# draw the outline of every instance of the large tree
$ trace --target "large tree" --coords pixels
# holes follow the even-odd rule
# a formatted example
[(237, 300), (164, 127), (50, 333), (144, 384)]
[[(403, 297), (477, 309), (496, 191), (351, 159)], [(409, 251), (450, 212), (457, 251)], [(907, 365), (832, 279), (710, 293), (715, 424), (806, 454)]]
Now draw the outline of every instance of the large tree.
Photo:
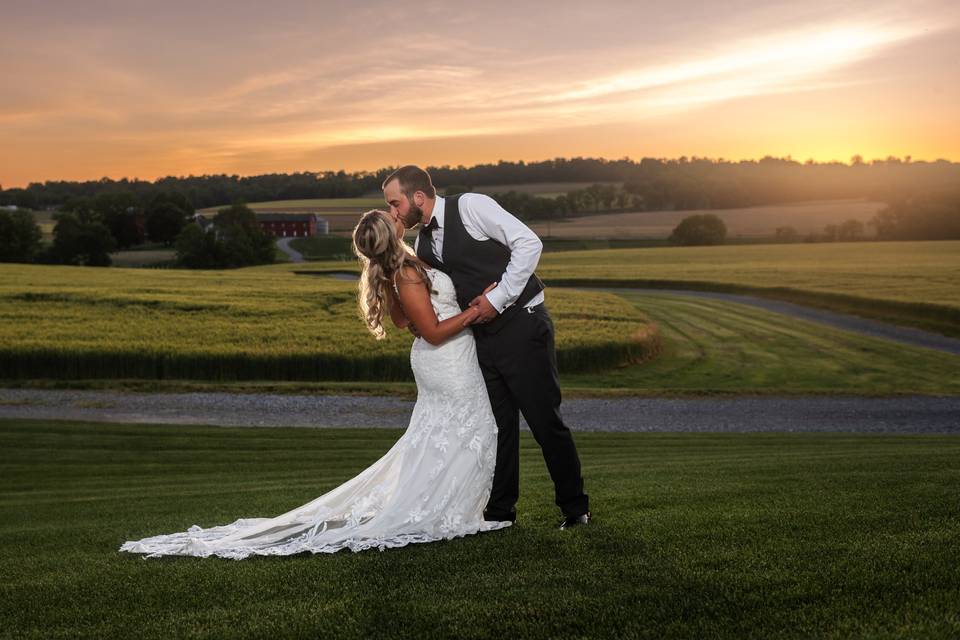
[(105, 192), (92, 197), (71, 198), (64, 206), (62, 210), (76, 214), (81, 222), (100, 222), (108, 229), (118, 248), (127, 248), (144, 242), (145, 236), (142, 222), (143, 210), (134, 194), (130, 192)]
[(676, 244), (688, 246), (709, 245), (718, 245), (724, 243), (727, 231), (724, 222), (717, 216), (713, 214), (700, 214), (686, 217), (679, 223), (670, 236), (670, 241)]
[(54, 229), (54, 241), (47, 256), (54, 262), (66, 264), (93, 266), (109, 266), (112, 262), (109, 254), (116, 250), (116, 242), (105, 225), (97, 221), (85, 221), (75, 214), (68, 211), (57, 215), (57, 223)]
[(146, 230), (148, 238), (154, 242), (161, 242), (169, 246), (188, 223), (187, 215), (184, 210), (172, 203), (160, 201), (149, 206), (146, 213)]
[(206, 230), (202, 229), (199, 224), (191, 223), (186, 226), (177, 237), (175, 243), (177, 264), (184, 267), (194, 269), (211, 269), (224, 267), (223, 244), (218, 241), (216, 233), (214, 228)]
[(253, 211), (241, 204), (236, 204), (219, 211), (210, 228), (203, 230), (196, 224), (189, 224), (176, 239), (177, 260), (180, 265), (190, 268), (228, 268), (271, 263), (275, 260), (274, 237), (262, 230)]
[(0, 262), (32, 262), (40, 251), (42, 234), (40, 227), (36, 222), (32, 213), (25, 211), (0, 211)]

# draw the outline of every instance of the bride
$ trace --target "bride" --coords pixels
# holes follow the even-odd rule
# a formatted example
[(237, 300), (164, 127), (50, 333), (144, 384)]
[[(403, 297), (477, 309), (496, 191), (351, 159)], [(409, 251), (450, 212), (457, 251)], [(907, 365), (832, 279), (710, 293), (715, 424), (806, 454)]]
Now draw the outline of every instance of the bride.
[(229, 524), (204, 528), (194, 525), (185, 531), (124, 542), (119, 551), (147, 554), (146, 558), (169, 555), (216, 556), (240, 560), (252, 555), (281, 555), (389, 548), (454, 538), (510, 526), (510, 521), (483, 521), (483, 510), (489, 498), (496, 459), (497, 428), (479, 366), (472, 331), (466, 327), (477, 319), (478, 307), (460, 311), (450, 277), (421, 263), (403, 240), (404, 224), (387, 212), (376, 210), (365, 213), (353, 232), (354, 249), (363, 266), (359, 288), (359, 304), (369, 330), (378, 339), (384, 338), (383, 317), (387, 311), (398, 328), (413, 324), (420, 336), (413, 342), (410, 359), (419, 394), (407, 430), (384, 456), (352, 479), (308, 503), (273, 518), (243, 518)]

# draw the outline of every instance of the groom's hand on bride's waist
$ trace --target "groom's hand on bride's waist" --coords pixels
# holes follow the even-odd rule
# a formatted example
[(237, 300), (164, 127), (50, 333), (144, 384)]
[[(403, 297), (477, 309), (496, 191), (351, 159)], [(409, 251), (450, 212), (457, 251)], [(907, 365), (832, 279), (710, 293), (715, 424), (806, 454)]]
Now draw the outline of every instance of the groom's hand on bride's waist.
[(479, 313), (477, 317), (471, 324), (477, 324), (489, 322), (496, 317), (498, 313), (486, 296), (487, 293), (495, 288), (498, 283), (493, 283), (485, 289), (483, 293), (474, 298), (470, 303), (469, 307), (479, 307)]

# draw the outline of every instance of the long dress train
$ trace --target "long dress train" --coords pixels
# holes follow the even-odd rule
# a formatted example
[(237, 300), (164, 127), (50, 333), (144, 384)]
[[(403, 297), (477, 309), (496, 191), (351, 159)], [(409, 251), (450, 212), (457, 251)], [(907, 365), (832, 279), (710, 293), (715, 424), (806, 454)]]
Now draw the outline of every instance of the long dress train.
[[(437, 347), (419, 338), (413, 342), (410, 359), (419, 394), (407, 430), (388, 452), (359, 475), (310, 502), (273, 518), (243, 518), (229, 524), (204, 528), (194, 525), (185, 531), (124, 542), (119, 551), (147, 554), (145, 559), (167, 555), (208, 556), (241, 559), (254, 555), (289, 555), (303, 552), (331, 553), (344, 549), (359, 551), (372, 548), (384, 549), (459, 537), (509, 526), (509, 522), (484, 522), (482, 513), (489, 497), (496, 458), (497, 428), (477, 359), (473, 334), (468, 328)], [(428, 270), (433, 286), (431, 302), (440, 320), (460, 313), (451, 279), (440, 271)]]

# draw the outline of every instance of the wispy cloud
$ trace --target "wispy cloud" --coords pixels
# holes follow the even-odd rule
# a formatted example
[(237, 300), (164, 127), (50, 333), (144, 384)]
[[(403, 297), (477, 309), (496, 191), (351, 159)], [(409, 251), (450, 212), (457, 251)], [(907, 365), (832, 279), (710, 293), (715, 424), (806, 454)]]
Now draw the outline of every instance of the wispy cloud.
[[(0, 158), (0, 180), (7, 184), (46, 177), (52, 158), (86, 158), (76, 169), (94, 176), (109, 172), (220, 170), (242, 171), (249, 166), (297, 169), (287, 165), (318, 150), (454, 138), (517, 140), (565, 128), (640, 123), (658, 126), (699, 115), (704, 121), (725, 105), (773, 100), (765, 114), (809, 131), (828, 127), (821, 114), (816, 122), (796, 109), (797, 96), (817, 94), (834, 101), (854, 95), (887, 104), (885, 132), (899, 126), (891, 117), (924, 107), (932, 118), (957, 101), (960, 90), (937, 84), (938, 102), (905, 103), (911, 84), (952, 75), (948, 65), (960, 52), (957, 30), (960, 8), (946, 0), (919, 0), (908, 5), (887, 0), (779, 2), (741, 0), (732, 8), (680, 0), (667, 7), (624, 0), (600, 0), (591, 6), (559, 0), (546, 14), (531, 5), (422, 2), (413, 7), (375, 1), (356, 8), (335, 3), (277, 0), (279, 4), (239, 3), (226, 15), (205, 5), (151, 7), (122, 2), (82, 10), (71, 4), (54, 13), (19, 4), (0, 24), (0, 142), (28, 150), (13, 161)], [(530, 158), (532, 143), (501, 144), (503, 158), (520, 149)], [(743, 115), (738, 136), (757, 139), (754, 125)], [(625, 138), (617, 153), (633, 154)], [(892, 63), (905, 51), (901, 69)]]

